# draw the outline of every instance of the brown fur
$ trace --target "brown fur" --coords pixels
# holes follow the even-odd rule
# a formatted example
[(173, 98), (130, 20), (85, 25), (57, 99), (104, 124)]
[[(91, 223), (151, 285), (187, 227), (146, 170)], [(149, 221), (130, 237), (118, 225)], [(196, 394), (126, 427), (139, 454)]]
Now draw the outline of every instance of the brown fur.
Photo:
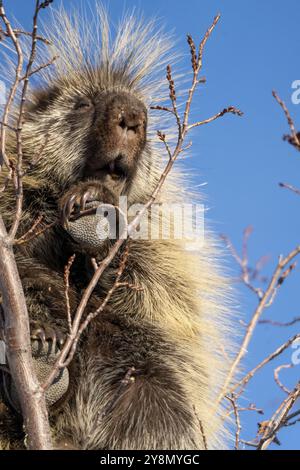
[[(94, 321), (82, 339), (73, 364), (74, 376), (70, 398), (62, 406), (59, 413), (51, 418), (55, 440), (67, 446), (83, 449), (202, 449), (204, 445), (199, 422), (203, 425), (209, 448), (224, 447), (228, 438), (224, 424), (214, 404), (229, 364), (223, 352), (230, 354), (231, 342), (228, 335), (228, 300), (230, 292), (226, 279), (219, 274), (216, 247), (207, 233), (204, 244), (198, 252), (187, 252), (185, 241), (169, 240), (132, 240), (123, 279), (144, 288), (140, 292), (123, 286), (114, 293), (107, 310)], [(59, 51), (60, 62), (54, 75), (46, 75), (44, 89), (33, 93), (28, 107), (24, 132), (24, 158), (25, 167), (44, 145), (43, 155), (24, 178), (24, 213), (19, 235), (29, 229), (38, 215), (44, 214), (43, 224), (56, 222), (73, 193), (77, 198), (91, 188), (105, 200), (126, 193), (129, 204), (146, 202), (154, 189), (162, 168), (161, 148), (157, 150), (153, 135), (156, 119), (149, 110), (149, 91), (158, 99), (161, 81), (143, 82), (157, 67), (163, 72), (162, 57), (166, 44), (156, 33), (130, 19), (125, 21), (113, 47), (108, 45), (107, 20), (101, 9), (96, 28), (102, 28), (102, 44), (97, 63), (93, 68), (83, 55), (84, 41), (89, 42), (89, 52), (96, 49), (92, 33), (86, 30), (84, 36), (62, 11), (50, 32)], [(59, 222), (41, 236), (17, 248), (17, 260), (28, 303), (31, 320), (67, 331), (63, 280), (63, 268), (75, 250), (77, 255), (71, 274), (71, 303), (73, 312), (92, 274), (90, 254), (74, 243)], [(23, 447), (24, 438), (19, 420), (6, 410), (0, 422), (0, 446), (4, 448)], [(104, 274), (92, 297), (87, 312), (97, 307), (112, 284), (120, 261), (121, 252)], [(183, 184), (170, 179), (160, 197), (161, 202), (186, 202), (189, 194), (177, 191)], [(10, 189), (0, 200), (0, 209), (8, 226), (13, 218), (14, 192)], [(114, 180), (106, 171), (106, 165), (117, 158), (122, 162), (121, 179)], [(110, 248), (107, 243), (96, 255), (100, 261)], [(15, 143), (12, 136), (9, 143), (11, 156), (15, 154)], [(124, 141), (122, 131), (123, 125), (131, 135)], [(57, 41), (56, 25), (65, 37)], [(123, 124), (118, 117), (123, 108)]]

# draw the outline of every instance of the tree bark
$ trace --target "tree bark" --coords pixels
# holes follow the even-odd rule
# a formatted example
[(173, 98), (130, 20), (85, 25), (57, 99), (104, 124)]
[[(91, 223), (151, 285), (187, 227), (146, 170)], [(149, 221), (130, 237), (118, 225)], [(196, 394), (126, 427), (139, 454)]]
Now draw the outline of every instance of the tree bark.
[(24, 420), (24, 424), (28, 439), (27, 445), (30, 449), (39, 450), (48, 450), (52, 448), (51, 435), (45, 398), (44, 394), (37, 379), (33, 364), (31, 353), (30, 330), (26, 302), (15, 260), (12, 245), (8, 241), (8, 235), (2, 219), (0, 216), (0, 288), (2, 296), (2, 303), (4, 314), (4, 338), (9, 366), (14, 382), (17, 391)]

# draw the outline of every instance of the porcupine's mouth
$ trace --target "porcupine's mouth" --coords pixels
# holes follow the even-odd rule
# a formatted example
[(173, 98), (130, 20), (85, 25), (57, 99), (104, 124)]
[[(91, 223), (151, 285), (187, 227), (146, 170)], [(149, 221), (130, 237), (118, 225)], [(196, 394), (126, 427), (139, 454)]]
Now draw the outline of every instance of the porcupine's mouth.
[(110, 176), (114, 180), (125, 180), (128, 176), (128, 168), (124, 165), (120, 164), (117, 159), (104, 166), (102, 170), (103, 171)]
[(98, 178), (102, 180), (109, 176), (113, 181), (122, 183), (127, 180), (130, 175), (129, 167), (122, 161), (121, 155), (114, 160), (101, 166), (98, 166), (91, 164), (86, 168), (85, 175), (89, 177), (94, 177)]
[(102, 200), (96, 198), (98, 195), (90, 195), (88, 199), (86, 199), (84, 211), (77, 207), (71, 216), (71, 220), (75, 220), (83, 216), (95, 214), (100, 205), (111, 205), (113, 200), (115, 204), (117, 203), (119, 196), (128, 189), (134, 175), (134, 170), (130, 168), (124, 155), (119, 154), (116, 158), (100, 166), (99, 162), (96, 163), (95, 160), (90, 159), (86, 166), (83, 177), (83, 181), (94, 181), (99, 187), (103, 186)]

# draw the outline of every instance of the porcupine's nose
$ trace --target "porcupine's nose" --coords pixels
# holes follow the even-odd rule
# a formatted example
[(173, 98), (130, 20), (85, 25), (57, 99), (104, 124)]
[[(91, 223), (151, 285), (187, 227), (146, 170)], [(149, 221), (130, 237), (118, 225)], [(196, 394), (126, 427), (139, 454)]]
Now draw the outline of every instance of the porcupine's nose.
[(101, 93), (96, 100), (95, 111), (95, 119), (93, 127), (93, 134), (94, 150), (87, 160), (85, 172), (85, 176), (97, 176), (101, 177), (108, 175), (122, 179), (134, 175), (136, 169), (141, 155), (146, 145), (147, 119), (147, 111), (145, 106), (142, 101), (135, 96), (129, 93), (121, 91), (109, 91), (111, 92)]
[(147, 113), (145, 107), (142, 102), (135, 97), (127, 93), (122, 92), (113, 94), (108, 101), (106, 111), (108, 131), (111, 137), (110, 143), (110, 148), (106, 155), (110, 155), (108, 164), (110, 168), (110, 173), (126, 173), (131, 171), (137, 163), (137, 159), (145, 144), (146, 138), (146, 133)]
[(137, 134), (144, 125), (144, 113), (135, 107), (130, 105), (122, 106), (118, 116), (118, 120), (116, 130), (120, 138), (127, 139), (134, 139)]

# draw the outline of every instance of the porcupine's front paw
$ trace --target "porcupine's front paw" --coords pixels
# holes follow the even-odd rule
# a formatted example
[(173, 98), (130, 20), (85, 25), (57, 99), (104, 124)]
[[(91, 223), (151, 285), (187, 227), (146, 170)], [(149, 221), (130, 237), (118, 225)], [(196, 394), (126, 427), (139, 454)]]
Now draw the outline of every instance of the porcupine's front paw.
[[(41, 384), (47, 379), (52, 370), (65, 340), (65, 334), (58, 328), (51, 325), (41, 324), (35, 321), (31, 321), (31, 342), (33, 363), (38, 379)], [(63, 368), (58, 373), (52, 384), (46, 391), (46, 404), (53, 409), (57, 409), (68, 395), (70, 380), (69, 369)], [(1, 391), (5, 403), (20, 414), (20, 408), (18, 394), (10, 374), (5, 372), (3, 373), (0, 381)]]
[(113, 209), (116, 205), (116, 199), (113, 193), (103, 185), (91, 182), (84, 182), (72, 188), (64, 195), (60, 202), (61, 224), (71, 237), (84, 248), (97, 250), (102, 247), (104, 242), (110, 235), (110, 224), (108, 219), (105, 215), (107, 212), (107, 208)]
[(87, 214), (95, 213), (96, 210), (99, 205), (116, 205), (117, 201), (115, 196), (112, 191), (105, 186), (97, 182), (87, 181), (74, 186), (66, 193), (62, 197), (59, 204), (61, 222), (63, 226), (67, 226), (70, 221), (73, 221)]
[(46, 324), (41, 324), (35, 321), (31, 321), (31, 338), (32, 342), (38, 342), (45, 352), (47, 348), (49, 351), (54, 353), (63, 346), (66, 336), (64, 332), (59, 328), (55, 326)]

